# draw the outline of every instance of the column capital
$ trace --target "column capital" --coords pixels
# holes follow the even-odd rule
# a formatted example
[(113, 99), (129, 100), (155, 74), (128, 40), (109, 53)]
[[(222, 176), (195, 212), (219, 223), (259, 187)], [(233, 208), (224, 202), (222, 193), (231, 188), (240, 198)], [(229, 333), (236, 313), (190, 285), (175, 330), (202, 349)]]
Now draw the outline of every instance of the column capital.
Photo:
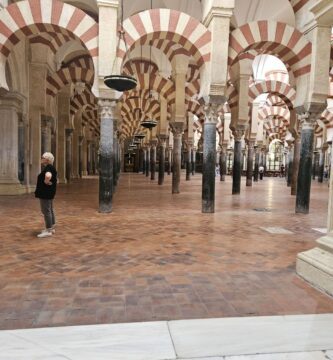
[(179, 135), (181, 135), (183, 133), (185, 125), (183, 122), (170, 122), (170, 127), (171, 125), (172, 132), (174, 136)]
[(117, 101), (106, 99), (99, 99), (98, 102), (99, 110), (101, 118), (107, 118), (116, 119), (118, 115), (118, 111)]
[(245, 133), (245, 131), (246, 130), (237, 128), (232, 131), (235, 141), (241, 141), (242, 138)]
[(70, 137), (72, 135), (73, 131), (73, 129), (66, 128), (65, 131), (66, 137)]
[(97, 0), (97, 6), (100, 7), (107, 7), (118, 8), (119, 4), (119, 0)]
[(206, 123), (213, 123), (217, 124), (218, 120), (220, 105), (221, 104), (215, 103), (209, 103), (205, 105), (204, 104), (205, 122)]

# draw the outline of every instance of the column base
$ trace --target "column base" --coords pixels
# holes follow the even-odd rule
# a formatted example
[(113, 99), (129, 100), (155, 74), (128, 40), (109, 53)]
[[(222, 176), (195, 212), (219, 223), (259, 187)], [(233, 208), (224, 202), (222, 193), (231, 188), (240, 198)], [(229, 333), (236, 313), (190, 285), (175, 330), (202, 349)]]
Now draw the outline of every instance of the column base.
[(19, 183), (1, 183), (0, 186), (0, 195), (20, 195), (29, 193), (29, 188), (26, 186)]
[(333, 235), (327, 235), (316, 240), (318, 245), (318, 246), (309, 250), (298, 254), (296, 262), (296, 273), (316, 288), (320, 289), (332, 296), (333, 296)]

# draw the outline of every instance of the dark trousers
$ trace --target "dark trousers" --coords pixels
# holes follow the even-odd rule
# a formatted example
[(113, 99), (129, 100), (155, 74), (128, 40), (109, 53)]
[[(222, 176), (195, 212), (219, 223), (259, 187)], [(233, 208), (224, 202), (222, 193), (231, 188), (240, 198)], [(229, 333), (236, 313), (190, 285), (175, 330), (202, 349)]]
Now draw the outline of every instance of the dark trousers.
[(259, 173), (260, 180), (263, 180), (263, 176), (264, 174), (263, 173)]
[(51, 229), (55, 224), (55, 217), (53, 207), (53, 199), (40, 199), (40, 203), (41, 211), (44, 217), (45, 224), (45, 228), (47, 229)]

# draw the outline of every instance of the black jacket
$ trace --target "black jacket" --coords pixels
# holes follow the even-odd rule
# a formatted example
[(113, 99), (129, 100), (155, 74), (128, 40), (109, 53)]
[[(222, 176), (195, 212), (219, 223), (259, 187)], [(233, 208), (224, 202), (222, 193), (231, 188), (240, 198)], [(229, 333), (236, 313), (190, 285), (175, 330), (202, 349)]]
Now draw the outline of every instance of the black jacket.
[[(47, 199), (53, 199), (56, 193), (57, 181), (57, 172), (54, 166), (49, 164), (42, 170), (42, 171), (38, 176), (37, 180), (37, 184), (35, 192), (35, 196), (36, 198)], [(53, 184), (49, 185), (45, 184), (44, 179), (45, 181), (45, 174), (49, 171), (52, 175), (50, 182)]]

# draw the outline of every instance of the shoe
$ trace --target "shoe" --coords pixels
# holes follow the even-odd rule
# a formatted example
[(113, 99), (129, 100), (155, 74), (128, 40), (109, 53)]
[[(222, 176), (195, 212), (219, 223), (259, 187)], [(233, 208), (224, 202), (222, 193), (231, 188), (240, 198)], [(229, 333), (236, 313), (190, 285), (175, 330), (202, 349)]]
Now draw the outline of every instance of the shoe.
[(39, 234), (36, 236), (39, 238), (49, 237), (52, 236), (52, 231), (47, 230), (44, 230)]
[(56, 231), (53, 227), (51, 230), (52, 235), (53, 233), (54, 235)]

